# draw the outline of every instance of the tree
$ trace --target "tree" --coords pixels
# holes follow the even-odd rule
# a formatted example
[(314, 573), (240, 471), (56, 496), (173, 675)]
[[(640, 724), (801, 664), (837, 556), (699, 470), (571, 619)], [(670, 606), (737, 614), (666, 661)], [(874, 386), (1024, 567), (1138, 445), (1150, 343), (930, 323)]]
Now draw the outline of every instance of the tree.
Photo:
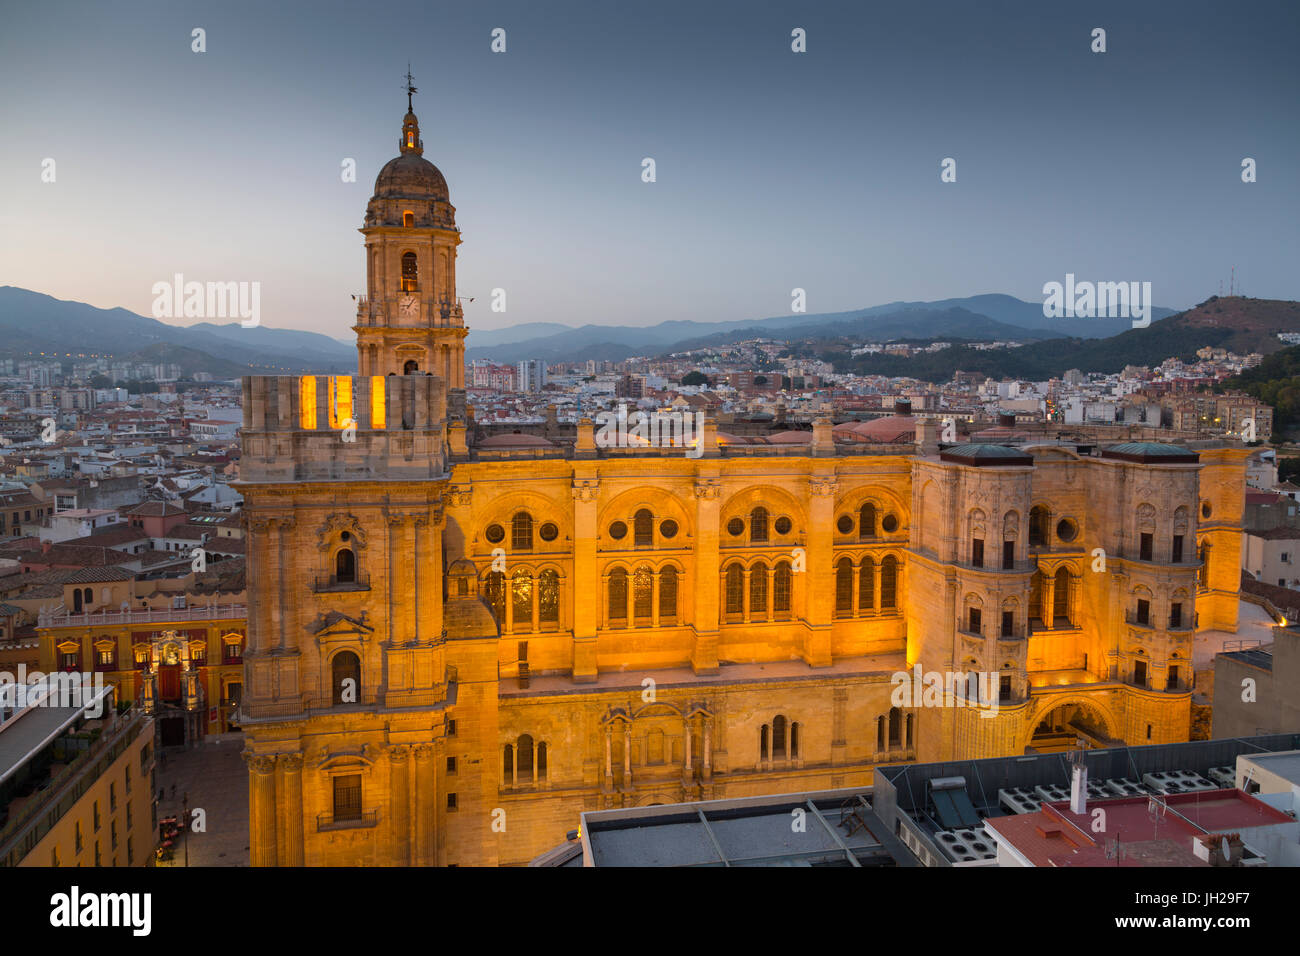
[(680, 383), (685, 386), (707, 385), (709, 380), (704, 374), (696, 370), (687, 373), (681, 378)]
[(95, 374), (90, 380), (90, 387), (97, 389), (106, 389), (113, 386), (112, 379), (105, 375), (101, 374)]
[(755, 385), (765, 385), (769, 382), (767, 376), (763, 375), (756, 375), (753, 381)]

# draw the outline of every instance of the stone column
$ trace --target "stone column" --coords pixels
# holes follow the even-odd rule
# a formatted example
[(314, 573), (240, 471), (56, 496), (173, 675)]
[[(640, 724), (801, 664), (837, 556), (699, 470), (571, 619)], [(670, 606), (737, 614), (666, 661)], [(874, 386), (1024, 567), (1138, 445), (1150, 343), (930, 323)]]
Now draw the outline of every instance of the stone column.
[(286, 831), (284, 839), (285, 858), (281, 865), (296, 867), (303, 867), (305, 853), (303, 828), (302, 773), (304, 758), (301, 753), (282, 755), (279, 760), (282, 771)]
[(404, 745), (392, 745), (388, 749), (390, 776), (390, 787), (392, 866), (410, 866), (411, 846), (409, 788), (410, 764), (408, 747)]
[[(574, 513), (574, 534), (573, 587), (567, 589), (565, 599), (572, 609), (571, 616), (574, 637), (573, 654), (573, 678), (576, 683), (594, 681), (597, 676), (596, 649), (596, 636), (608, 593), (607, 580), (599, 574), (596, 555), (598, 480), (594, 477), (580, 478), (575, 474), (572, 490)], [(603, 593), (591, 601), (586, 594), (579, 595), (580, 583), (600, 581)], [(575, 468), (592, 466), (575, 464)]]
[(713, 718), (705, 713), (704, 718), (704, 761), (703, 776), (706, 783), (713, 779)]
[[(835, 502), (839, 481), (832, 475), (810, 477), (809, 526), (806, 560), (807, 618), (809, 629), (804, 652), (805, 661), (812, 666), (828, 666), (831, 662), (831, 647), (830, 636), (835, 604), (835, 565), (834, 542)], [(856, 612), (856, 600), (853, 606)]]
[(419, 744), (414, 746), (415, 767), (416, 815), (416, 831), (415, 866), (433, 866), (433, 839), (437, 810), (436, 789), (433, 765), (434, 748), (432, 744)]
[(250, 866), (273, 867), (278, 865), (276, 826), (276, 816), (277, 812), (275, 770), (276, 761), (274, 756), (257, 755), (245, 750), (244, 758), (249, 768), (250, 830)]
[(624, 722), (624, 741), (625, 745), (624, 758), (624, 789), (630, 791), (633, 787), (633, 781), (631, 767), (632, 731), (631, 721)]
[(720, 567), (719, 554), (719, 518), (721, 483), (719, 478), (701, 475), (697, 480), (694, 489), (696, 506), (695, 567), (694, 631), (691, 663), (696, 674), (716, 673), (718, 669), (718, 647), (721, 577), (711, 571)]

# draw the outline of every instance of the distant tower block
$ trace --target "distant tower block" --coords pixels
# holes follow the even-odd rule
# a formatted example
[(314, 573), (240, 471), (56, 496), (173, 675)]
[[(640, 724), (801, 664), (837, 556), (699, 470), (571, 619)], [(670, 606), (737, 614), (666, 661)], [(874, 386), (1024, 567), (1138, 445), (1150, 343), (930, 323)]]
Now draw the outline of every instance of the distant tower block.
[[(367, 294), (359, 300), (356, 327), (360, 376), (431, 374), (442, 379), (450, 390), (464, 388), (464, 315), (456, 295), (455, 260), (461, 239), (445, 178), (433, 164), (424, 159), (418, 121), (412, 110), (403, 119), (399, 156), (386, 164), (378, 175), (360, 232), (365, 236), (367, 263)], [(408, 85), (408, 104), (415, 89)]]

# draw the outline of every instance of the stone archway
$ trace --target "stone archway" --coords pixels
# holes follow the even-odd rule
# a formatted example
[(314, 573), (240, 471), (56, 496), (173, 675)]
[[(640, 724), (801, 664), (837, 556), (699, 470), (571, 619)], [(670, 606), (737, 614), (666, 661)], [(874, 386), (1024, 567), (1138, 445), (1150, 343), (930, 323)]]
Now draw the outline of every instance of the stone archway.
[(1121, 743), (1118, 720), (1105, 705), (1095, 700), (1077, 696), (1047, 697), (1037, 709), (1021, 742), (1020, 752), (1059, 752), (1075, 749), (1079, 738), (1086, 740), (1089, 747), (1104, 747)]

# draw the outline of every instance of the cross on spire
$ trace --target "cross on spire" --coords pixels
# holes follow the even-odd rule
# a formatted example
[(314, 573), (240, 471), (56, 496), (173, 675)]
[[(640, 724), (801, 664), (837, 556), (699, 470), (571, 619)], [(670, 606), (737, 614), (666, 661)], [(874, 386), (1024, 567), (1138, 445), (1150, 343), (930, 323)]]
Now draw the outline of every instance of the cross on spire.
[(413, 112), (412, 95), (416, 92), (418, 92), (417, 88), (413, 86), (413, 77), (410, 70), (410, 64), (408, 60), (408, 70), (406, 76), (407, 83), (406, 88), (408, 95), (408, 112)]

